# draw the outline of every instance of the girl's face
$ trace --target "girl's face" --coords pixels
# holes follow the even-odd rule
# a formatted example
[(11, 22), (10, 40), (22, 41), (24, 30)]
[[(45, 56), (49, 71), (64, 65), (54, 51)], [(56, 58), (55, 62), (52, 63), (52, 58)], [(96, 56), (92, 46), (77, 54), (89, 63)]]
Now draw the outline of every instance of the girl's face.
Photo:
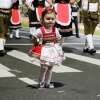
[(45, 15), (44, 18), (44, 23), (45, 27), (49, 28), (53, 26), (55, 23), (55, 14), (53, 13), (49, 13)]

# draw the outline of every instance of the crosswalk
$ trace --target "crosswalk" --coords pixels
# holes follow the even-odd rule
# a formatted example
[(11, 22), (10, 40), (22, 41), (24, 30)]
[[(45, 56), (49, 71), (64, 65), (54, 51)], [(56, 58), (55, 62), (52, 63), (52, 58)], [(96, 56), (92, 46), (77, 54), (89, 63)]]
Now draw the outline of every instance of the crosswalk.
[[(16, 50), (12, 50), (8, 52), (7, 51), (7, 55), (11, 57), (15, 58), (20, 61), (22, 61), (26, 63), (28, 63), (34, 65), (38, 67), (40, 67), (40, 61), (38, 59), (28, 56), (28, 54), (21, 51)], [(31, 79), (28, 77), (27, 76), (23, 77), (18, 77), (16, 75), (17, 74), (13, 74), (13, 71), (12, 69), (6, 66), (1, 63), (0, 64), (0, 78), (11, 77), (15, 77), (19, 80), (27, 84), (37, 84), (37, 83), (36, 79)], [(96, 66), (100, 67), (100, 59), (98, 58), (94, 58), (91, 56), (88, 57), (88, 56), (78, 54), (72, 53), (65, 53), (65, 55), (66, 59), (70, 59), (79, 61), (84, 62), (89, 64), (98, 65)], [(70, 67), (72, 66), (62, 65), (60, 66), (54, 66), (53, 71), (53, 72), (57, 74), (64, 73), (81, 73), (85, 71), (75, 68)], [(97, 54), (99, 55), (100, 54), (100, 50), (97, 50)], [(20, 73), (22, 71), (18, 70), (14, 70), (15, 71)]]

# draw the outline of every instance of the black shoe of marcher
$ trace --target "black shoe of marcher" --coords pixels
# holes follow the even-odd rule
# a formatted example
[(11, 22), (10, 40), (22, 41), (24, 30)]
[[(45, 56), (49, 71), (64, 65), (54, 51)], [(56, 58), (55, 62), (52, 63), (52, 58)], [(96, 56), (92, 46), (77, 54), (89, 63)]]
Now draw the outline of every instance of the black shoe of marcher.
[(76, 34), (76, 37), (79, 38), (80, 38), (79, 34)]
[(32, 35), (29, 35), (29, 38), (32, 39)]
[(4, 50), (0, 50), (0, 56), (5, 56), (6, 55), (6, 51)]
[(89, 53), (89, 49), (87, 48), (85, 49), (83, 49), (83, 53)]
[(21, 37), (14, 37), (17, 39), (21, 39)]
[(88, 52), (92, 55), (97, 52), (96, 51), (95, 49), (94, 49), (90, 49)]

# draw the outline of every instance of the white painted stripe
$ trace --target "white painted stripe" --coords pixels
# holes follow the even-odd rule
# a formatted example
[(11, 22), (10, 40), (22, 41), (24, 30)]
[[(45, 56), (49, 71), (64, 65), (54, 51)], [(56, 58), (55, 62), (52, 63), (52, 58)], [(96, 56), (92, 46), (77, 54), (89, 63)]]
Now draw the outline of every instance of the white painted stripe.
[[(7, 53), (7, 54), (11, 56), (21, 60), (35, 65), (40, 66), (40, 61), (38, 59), (31, 57), (30, 57), (25, 53), (15, 50), (13, 50)], [(82, 72), (82, 71), (72, 68), (71, 68), (67, 66), (62, 65), (60, 66), (55, 66), (53, 69), (54, 72), (57, 73), (71, 72)]]
[[(33, 45), (30, 43), (8, 43), (4, 45), (27, 45), (25, 46), (29, 45)], [(84, 45), (84, 43), (64, 43), (61, 45)], [(100, 45), (100, 43), (93, 43), (96, 45)]]
[(65, 53), (65, 56), (69, 58), (70, 58), (81, 61), (93, 64), (98, 65), (100, 65), (100, 59), (97, 59), (84, 56), (71, 53)]
[(72, 72), (83, 72), (81, 71), (67, 66), (61, 65), (59, 66), (54, 66), (53, 71), (57, 73)]
[(20, 45), (18, 46), (23, 45), (27, 45), (25, 46), (29, 45), (33, 45), (31, 43), (27, 44), (27, 43), (22, 44), (24, 43), (17, 43), (19, 44), (15, 43), (9, 43), (4, 45)]
[(34, 85), (39, 83), (29, 78), (25, 77), (26, 78), (17, 78), (20, 80), (30, 85)]
[(97, 50), (96, 53), (100, 54), (100, 50)]
[(100, 96), (100, 94), (98, 95), (96, 96)]
[(30, 39), (28, 36), (21, 36), (21, 38)]
[(15, 77), (17, 76), (5, 70), (1, 69), (0, 70), (0, 77)]
[(5, 66), (1, 64), (0, 65), (0, 77), (16, 77), (16, 75), (15, 75), (10, 72), (7, 71), (11, 70)]
[(0, 65), (0, 69), (2, 69), (8, 71), (11, 69), (1, 64)]

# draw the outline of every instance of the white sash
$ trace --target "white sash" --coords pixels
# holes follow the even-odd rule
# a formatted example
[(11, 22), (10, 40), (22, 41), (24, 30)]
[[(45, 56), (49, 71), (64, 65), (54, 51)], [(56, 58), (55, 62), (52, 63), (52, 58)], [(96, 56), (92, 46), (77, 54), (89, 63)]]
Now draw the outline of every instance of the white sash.
[(98, 11), (98, 3), (89, 3), (89, 10), (90, 12), (94, 12)]

